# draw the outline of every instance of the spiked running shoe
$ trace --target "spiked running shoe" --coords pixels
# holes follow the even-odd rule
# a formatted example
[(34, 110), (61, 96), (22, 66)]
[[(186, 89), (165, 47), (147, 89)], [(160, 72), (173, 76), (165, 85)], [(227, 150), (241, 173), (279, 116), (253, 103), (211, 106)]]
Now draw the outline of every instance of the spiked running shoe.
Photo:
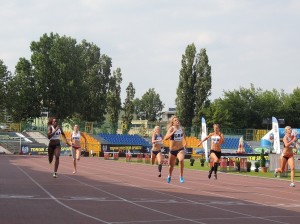
[(58, 177), (56, 172), (53, 173), (53, 178), (57, 178)]
[(168, 176), (167, 179), (167, 183), (170, 183), (171, 181), (171, 176)]
[(184, 183), (184, 179), (181, 175), (180, 179), (180, 183)]
[(274, 177), (277, 177), (277, 172), (278, 172), (276, 168), (274, 172)]
[(293, 182), (288, 186), (292, 187), (295, 187), (295, 184)]

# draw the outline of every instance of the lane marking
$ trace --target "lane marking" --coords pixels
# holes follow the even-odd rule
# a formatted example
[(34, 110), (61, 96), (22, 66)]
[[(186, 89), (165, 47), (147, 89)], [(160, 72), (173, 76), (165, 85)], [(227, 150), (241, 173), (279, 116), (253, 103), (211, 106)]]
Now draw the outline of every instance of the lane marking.
[(98, 218), (87, 214), (73, 208), (67, 205), (60, 201), (48, 191), (35, 180), (26, 172), (18, 166), (16, 167), (24, 174), (34, 183), (47, 194), (48, 194), (49, 197), (62, 206), (72, 211), (81, 215), (92, 219), (103, 223), (110, 224), (110, 223)]

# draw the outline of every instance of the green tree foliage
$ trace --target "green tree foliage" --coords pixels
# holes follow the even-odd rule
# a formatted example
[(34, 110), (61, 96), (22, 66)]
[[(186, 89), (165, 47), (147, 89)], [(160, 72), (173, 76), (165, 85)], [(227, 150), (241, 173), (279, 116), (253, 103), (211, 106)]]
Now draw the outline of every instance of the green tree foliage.
[(186, 135), (189, 136), (192, 125), (192, 120), (194, 116), (195, 102), (195, 91), (194, 86), (196, 81), (195, 64), (196, 48), (194, 44), (192, 44), (187, 46), (185, 53), (182, 57), (181, 64), (182, 68), (180, 70), (179, 82), (177, 90), (176, 107), (176, 115), (178, 116), (182, 126), (186, 127)]
[(72, 114), (80, 114), (82, 118), (88, 121), (95, 121), (102, 125), (105, 119), (107, 104), (107, 94), (111, 72), (112, 63), (110, 58), (106, 55), (100, 55), (100, 48), (95, 45), (84, 40), (79, 44), (72, 38), (51, 33), (50, 35), (44, 34), (39, 41), (31, 43), (31, 48), (32, 54), (31, 59), (34, 70), (33, 72), (36, 82), (36, 90), (41, 97), (41, 107), (49, 109), (50, 115), (55, 115), (62, 119), (72, 116)]
[(122, 134), (127, 134), (129, 131), (131, 127), (133, 117), (134, 109), (134, 102), (133, 104), (135, 93), (135, 89), (133, 86), (132, 82), (131, 81), (126, 89), (126, 96), (125, 101), (123, 106), (124, 114), (122, 117), (122, 122), (125, 127), (122, 132), (124, 133)]
[(4, 116), (3, 112), (7, 106), (8, 101), (9, 99), (7, 98), (8, 88), (8, 84), (11, 79), (11, 75), (10, 71), (7, 70), (7, 66), (4, 64), (3, 60), (0, 59), (0, 121), (4, 121)]
[(137, 119), (144, 119), (145, 116), (144, 115), (145, 112), (144, 111), (141, 100), (139, 98), (135, 98), (133, 101), (134, 107), (134, 112), (136, 115)]
[(204, 110), (209, 106), (210, 102), (208, 98), (211, 94), (211, 67), (209, 63), (208, 57), (206, 53), (206, 49), (201, 49), (199, 53), (196, 56), (196, 48), (194, 44), (192, 44), (187, 46), (185, 53), (182, 57), (181, 63), (182, 67), (180, 71), (179, 82), (177, 90), (176, 106), (176, 115), (178, 116), (181, 123), (186, 129), (186, 135), (190, 136), (192, 124), (194, 127), (194, 131), (195, 135), (198, 135), (200, 123), (201, 123), (201, 118), (204, 114)]
[[(283, 108), (283, 103), (287, 101), (284, 100), (286, 94), (283, 92), (278, 92), (278, 91), (274, 89), (271, 91), (265, 90), (267, 91), (263, 91), (259, 88), (256, 101), (255, 106), (256, 104), (256, 108), (255, 108), (258, 112), (260, 119), (266, 118), (270, 118), (273, 116), (279, 118), (283, 116), (284, 109)], [(262, 123), (261, 119), (259, 122)], [(258, 123), (257, 126), (259, 126)]]
[(74, 103), (74, 99), (80, 99), (80, 91), (82, 82), (81, 71), (81, 53), (80, 49), (77, 45), (76, 40), (65, 36), (60, 37), (58, 34), (51, 33), (50, 35), (44, 34), (39, 41), (33, 41), (30, 47), (32, 52), (31, 61), (34, 68), (34, 74), (37, 86), (36, 87), (37, 92), (42, 96), (42, 106), (49, 109), (50, 114), (58, 116), (60, 118), (66, 118), (70, 113), (70, 111), (76, 112), (78, 105)]
[(106, 55), (100, 55), (100, 48), (94, 44), (89, 43), (85, 40), (83, 40), (80, 45), (82, 51), (83, 71), (83, 75), (82, 79), (83, 87), (82, 92), (83, 96), (83, 100), (81, 113), (85, 120), (92, 121), (97, 121), (101, 124), (104, 123), (107, 104), (107, 93), (109, 86), (109, 79), (110, 81), (112, 63), (110, 58)]
[(31, 117), (36, 117), (40, 116), (40, 111), (41, 101), (39, 96), (35, 88), (36, 84), (35, 77), (34, 78), (32, 67), (30, 62), (24, 58), (20, 58), (16, 66), (15, 74), (14, 75), (8, 86), (8, 96), (9, 100), (7, 108), (9, 108), (8, 112), (13, 118), (14, 122), (20, 122), (21, 120), (25, 120)]
[(215, 100), (210, 106), (204, 110), (204, 113), (208, 124), (211, 125), (214, 123), (220, 123), (222, 127), (242, 129), (246, 128), (261, 129), (266, 127), (262, 122), (264, 118), (270, 118), (273, 116), (277, 118), (284, 118), (286, 123), (295, 126), (300, 125), (298, 117), (299, 117), (299, 109), (298, 103), (300, 99), (300, 92), (298, 88), (294, 90), (293, 94), (285, 94), (283, 91), (279, 92), (274, 89), (271, 91), (264, 91), (260, 88), (256, 89), (252, 83), (249, 89), (242, 87), (238, 90), (224, 92), (224, 98)]
[[(257, 95), (257, 91), (252, 84), (250, 89), (242, 88), (232, 91), (224, 92), (224, 99), (217, 101), (214, 107), (219, 109), (213, 112), (219, 112), (226, 111), (228, 116), (227, 117), (228, 120), (225, 121), (225, 123), (234, 125), (236, 126), (232, 128), (243, 128), (252, 127), (261, 121), (259, 114), (259, 112), (256, 107)], [(216, 117), (215, 113), (212, 117)], [(221, 123), (219, 120), (217, 123)], [(224, 123), (224, 118), (223, 121)]]
[(107, 108), (108, 118), (110, 125), (111, 133), (117, 133), (118, 125), (118, 120), (120, 111), (122, 107), (121, 106), (121, 91), (122, 75), (121, 70), (122, 69), (118, 68), (113, 73), (112, 77), (110, 79), (108, 92), (107, 97)]
[(154, 88), (151, 88), (142, 96), (141, 100), (135, 99), (134, 104), (136, 109), (135, 111), (137, 115), (137, 117), (144, 120), (155, 121), (159, 120), (162, 114), (162, 110), (164, 106), (164, 105), (160, 99), (160, 98), (159, 94), (155, 92)]
[(205, 107), (203, 110), (204, 116), (206, 119), (206, 120), (208, 127), (212, 127), (213, 124), (217, 123), (222, 125), (222, 127), (234, 127), (235, 125), (232, 121), (230, 112), (225, 107), (224, 109), (222, 102), (222, 98), (221, 100), (220, 98), (215, 100), (208, 106), (210, 107)]
[(211, 67), (209, 63), (208, 57), (206, 53), (206, 49), (201, 49), (199, 54), (197, 54), (195, 65), (196, 81), (194, 88), (195, 88), (195, 114), (194, 125), (199, 126), (201, 126), (201, 117), (203, 116), (203, 112), (204, 108), (208, 106), (210, 102), (208, 98), (211, 94), (212, 81), (211, 74)]
[(294, 128), (299, 128), (300, 126), (300, 103), (299, 105), (300, 99), (300, 89), (298, 86), (297, 88), (293, 90), (292, 94), (284, 96), (283, 105), (282, 103), (279, 105), (282, 105), (282, 114), (285, 114), (280, 118), (285, 118), (285, 121), (286, 125), (289, 125), (293, 127)]

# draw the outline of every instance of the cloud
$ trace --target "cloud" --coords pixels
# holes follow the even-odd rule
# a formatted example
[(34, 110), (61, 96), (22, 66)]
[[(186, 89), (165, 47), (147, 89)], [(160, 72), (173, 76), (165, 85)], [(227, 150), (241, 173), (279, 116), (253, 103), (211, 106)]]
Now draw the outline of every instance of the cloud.
[(174, 107), (181, 63), (181, 58), (188, 44), (195, 43), (198, 53), (201, 48), (206, 48), (212, 70), (212, 100), (221, 96), (223, 91), (237, 89), (242, 86), (247, 87), (252, 83), (265, 89), (284, 89), (291, 92), (295, 85), (289, 81), (298, 77), (300, 44), (298, 40), (299, 32), (298, 26), (300, 5), (299, 1), (262, 0), (229, 0), (225, 1), (219, 0), (208, 1), (200, 0), (155, 0), (151, 1), (129, 0), (46, 0), (42, 1), (34, 0), (21, 1), (15, 0), (6, 1), (1, 0), (0, 19), (6, 23), (2, 28), (0, 43), (0, 57), (12, 72), (20, 56), (30, 58), (30, 41), (36, 41), (45, 33), (53, 32), (62, 35), (70, 36), (79, 42), (83, 39), (94, 43), (101, 48), (101, 53), (109, 55), (113, 62), (113, 70), (120, 66), (123, 74), (122, 97), (125, 98), (125, 89), (129, 82), (133, 82), (136, 89), (136, 96), (140, 97), (150, 88), (155, 88), (160, 95), (167, 107)]

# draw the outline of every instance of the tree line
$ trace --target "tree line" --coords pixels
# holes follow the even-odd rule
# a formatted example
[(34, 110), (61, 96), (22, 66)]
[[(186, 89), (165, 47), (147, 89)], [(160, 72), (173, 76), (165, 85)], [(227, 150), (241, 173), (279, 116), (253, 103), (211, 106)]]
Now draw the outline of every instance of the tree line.
[[(56, 116), (61, 119), (69, 119), (76, 117), (82, 120), (103, 124), (106, 119), (109, 123), (111, 133), (116, 133), (119, 118), (125, 126), (124, 133), (128, 132), (131, 126), (131, 122), (134, 117), (151, 121), (158, 121), (161, 117), (164, 106), (154, 88), (150, 88), (140, 99), (135, 97), (135, 89), (133, 83), (129, 83), (126, 89), (126, 95), (125, 102), (121, 102), (121, 94), (122, 72), (120, 67), (112, 71), (112, 60), (107, 54), (102, 54), (98, 46), (85, 40), (78, 43), (76, 39), (51, 33), (42, 35), (38, 41), (34, 41), (30, 43), (31, 56), (30, 60), (22, 57), (18, 61), (13, 75), (7, 68), (0, 58), (0, 108), (12, 117), (15, 122), (23, 121), (29, 118), (39, 117), (42, 111), (48, 111), (50, 116)], [(211, 67), (204, 47), (198, 53), (194, 44), (190, 44), (186, 48), (181, 61), (181, 68), (179, 72), (179, 80), (175, 102), (176, 106), (176, 114), (187, 131), (187, 135), (190, 135), (194, 128), (200, 126), (201, 117), (204, 116), (209, 124), (220, 123), (223, 127), (234, 128), (263, 128), (262, 119), (274, 116), (278, 118), (284, 118), (287, 124), (300, 127), (300, 110), (299, 106), (300, 98), (300, 91), (297, 87), (292, 94), (287, 94), (283, 91), (279, 92), (277, 90), (265, 91), (256, 88), (251, 84), (250, 89), (242, 88), (231, 91), (224, 91), (224, 96), (213, 101), (209, 100), (212, 84)], [(0, 122), (4, 119), (0, 116)]]
[[(211, 128), (215, 122), (226, 128), (241, 129), (251, 128), (252, 129), (265, 129), (268, 127), (263, 122), (264, 119), (269, 119), (273, 116), (279, 119), (284, 119), (285, 125), (290, 125), (297, 128), (300, 128), (300, 91), (299, 87), (295, 88), (290, 95), (283, 90), (279, 91), (275, 89), (271, 90), (263, 90), (260, 88), (255, 88), (252, 83), (249, 88), (242, 87), (236, 90), (228, 91), (223, 91), (224, 96), (217, 99), (211, 102), (208, 97), (211, 95), (211, 67), (205, 49), (201, 49), (197, 54), (195, 44), (187, 45), (186, 52), (182, 55), (181, 68), (179, 76), (179, 82), (177, 90), (176, 107), (176, 113), (189, 136), (192, 132), (197, 137), (201, 126), (201, 117), (205, 117), (206, 121)], [(226, 86), (226, 74), (224, 74), (224, 86)]]

